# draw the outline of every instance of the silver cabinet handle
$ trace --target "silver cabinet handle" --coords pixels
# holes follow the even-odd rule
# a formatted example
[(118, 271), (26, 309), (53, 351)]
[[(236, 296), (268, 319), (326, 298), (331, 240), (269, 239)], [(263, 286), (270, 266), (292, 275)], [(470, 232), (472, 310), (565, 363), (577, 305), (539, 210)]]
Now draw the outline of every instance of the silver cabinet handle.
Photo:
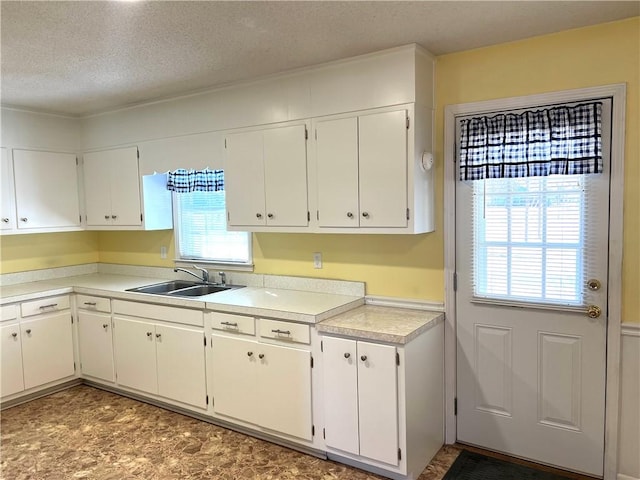
[(288, 330), (284, 331), (285, 330), (275, 329), (270, 331), (272, 331), (272, 333), (280, 334), (289, 335), (292, 333)]
[(261, 354), (258, 355), (260, 359), (262, 359), (266, 356), (265, 355), (261, 353)]
[(84, 302), (84, 305), (91, 306), (96, 306), (97, 304), (97, 302)]
[(362, 215), (365, 218), (369, 218), (369, 213), (367, 212), (363, 212)]
[(11, 333), (11, 336), (14, 338), (18, 337), (17, 336), (17, 334), (18, 333), (15, 332)]
[(352, 212), (347, 212), (347, 217), (349, 218), (353, 218), (354, 216)]
[(147, 337), (151, 337), (152, 336), (152, 332), (146, 332)]
[(31, 329), (26, 329), (26, 333), (29, 334), (31, 334), (32, 329), (31, 331)]
[(347, 353), (344, 353), (344, 358), (347, 359), (351, 357), (349, 356), (351, 356), (349, 352), (345, 352)]
[(44, 305), (39, 307), (39, 309), (43, 310), (47, 308), (53, 308), (58, 306), (57, 302), (52, 304)]
[(109, 324), (106, 324), (106, 323), (102, 325), (105, 330), (108, 329)]
[(161, 338), (161, 334), (160, 333), (156, 333), (155, 336), (158, 340), (159, 339)]
[(256, 216), (256, 218), (260, 219), (262, 218), (262, 214), (261, 213), (257, 213)]
[(248, 351), (247, 354), (248, 357), (250, 357), (254, 354), (253, 353), (252, 351)]
[(274, 214), (270, 213), (267, 215), (270, 219), (274, 218)]
[(4, 217), (3, 219), (2, 217), (2, 222), (7, 223), (9, 223), (9, 218)]
[(21, 221), (26, 223), (28, 220), (26, 217), (21, 217), (20, 220)]
[(238, 324), (234, 322), (230, 322), (225, 321), (221, 322), (221, 325), (224, 325), (230, 327), (237, 328), (238, 326)]
[(367, 356), (366, 355), (362, 355), (360, 358), (363, 362), (367, 360)]

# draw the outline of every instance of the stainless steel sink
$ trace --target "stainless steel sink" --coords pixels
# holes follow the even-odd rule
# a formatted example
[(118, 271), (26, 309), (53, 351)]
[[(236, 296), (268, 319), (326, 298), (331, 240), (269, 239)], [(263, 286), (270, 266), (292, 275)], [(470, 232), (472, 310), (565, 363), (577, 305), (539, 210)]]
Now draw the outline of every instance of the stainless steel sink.
[(244, 286), (232, 285), (221, 285), (190, 281), (180, 280), (174, 280), (135, 288), (127, 289), (126, 291), (159, 295), (192, 297), (196, 297), (233, 289), (242, 288)]

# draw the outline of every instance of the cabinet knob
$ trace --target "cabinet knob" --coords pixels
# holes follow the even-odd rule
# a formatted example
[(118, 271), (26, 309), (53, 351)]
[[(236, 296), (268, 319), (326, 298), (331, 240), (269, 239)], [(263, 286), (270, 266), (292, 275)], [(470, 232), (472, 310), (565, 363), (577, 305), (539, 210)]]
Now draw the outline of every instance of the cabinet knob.
[(346, 352), (345, 354), (344, 352), (344, 358), (346, 359), (350, 358), (351, 354), (350, 356), (350, 353)]
[(369, 213), (367, 212), (363, 212), (362, 215), (365, 218), (369, 218)]
[(250, 357), (254, 354), (253, 353), (252, 351), (248, 351), (247, 354), (248, 357)]
[(11, 336), (14, 338), (18, 337), (17, 336), (17, 334), (18, 333), (15, 332), (11, 333)]
[(147, 337), (151, 337), (152, 336), (152, 332), (146, 332)]
[(363, 355), (360, 357), (361, 361), (365, 362), (367, 360), (367, 356), (365, 355)]
[(26, 333), (29, 334), (31, 334), (32, 330), (30, 329), (26, 329)]
[(261, 354), (258, 355), (260, 359), (262, 359), (266, 356), (265, 355), (261, 353)]
[(353, 218), (354, 216), (352, 212), (347, 212), (347, 217), (349, 218)]
[(4, 217), (3, 219), (2, 217), (2, 222), (7, 223), (9, 222), (9, 218)]
[(260, 219), (262, 218), (262, 214), (261, 213), (257, 213), (256, 216), (256, 218)]
[(274, 214), (270, 213), (267, 215), (269, 219), (270, 219), (274, 218)]
[(106, 215), (104, 216), (105, 220), (107, 220), (111, 217), (108, 215)]
[(115, 220), (116, 218), (117, 220), (117, 215), (111, 215), (111, 218)]
[(105, 330), (109, 328), (107, 327), (110, 326), (106, 323), (102, 325)]
[(158, 340), (159, 339), (161, 338), (161, 334), (160, 333), (156, 333), (155, 336)]
[(20, 220), (21, 222), (25, 222), (25, 223), (29, 220), (25, 217), (21, 217)]

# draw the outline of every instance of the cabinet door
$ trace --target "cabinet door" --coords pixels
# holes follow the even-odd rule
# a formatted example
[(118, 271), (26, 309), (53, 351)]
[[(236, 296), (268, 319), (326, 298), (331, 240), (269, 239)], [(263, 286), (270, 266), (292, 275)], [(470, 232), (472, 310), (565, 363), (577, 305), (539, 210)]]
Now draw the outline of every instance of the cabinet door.
[(263, 148), (263, 131), (253, 131), (233, 134), (226, 137), (226, 149), (227, 155), (224, 166), (225, 184), (225, 195), (228, 214), (228, 224), (235, 226), (254, 226), (265, 225), (266, 221), (265, 208), (265, 194)]
[(325, 428), (325, 440), (327, 446), (358, 455), (359, 451), (358, 398), (357, 354), (356, 341), (339, 338), (323, 337), (323, 377)]
[(258, 394), (255, 400), (255, 407), (259, 414), (259, 423), (262, 427), (303, 439), (311, 440), (312, 416), (311, 393), (311, 354), (307, 351), (271, 345), (258, 344)]
[(0, 327), (0, 396), (4, 397), (24, 390), (23, 369), (20, 328), (18, 324)]
[(316, 126), (316, 149), (319, 227), (359, 227), (358, 166), (358, 121), (356, 117), (333, 120), (319, 121)]
[(14, 163), (13, 161), (16, 194), (17, 224), (20, 229), (67, 227), (80, 226), (76, 156), (74, 154), (43, 152), (23, 150), (13, 150)]
[(156, 325), (155, 333), (157, 362), (158, 390), (159, 395), (204, 409), (207, 407), (206, 398), (205, 352), (203, 331), (191, 328)]
[(111, 322), (111, 317), (109, 314), (80, 311), (78, 314), (78, 336), (81, 370), (82, 374), (90, 376), (111, 382), (115, 381), (114, 369), (113, 344)]
[(407, 133), (406, 122), (407, 114), (405, 110), (359, 116), (359, 166), (360, 226), (364, 228), (369, 227), (407, 227)]
[(73, 337), (70, 312), (66, 311), (40, 317), (35, 319), (21, 322), (21, 332), (25, 390), (74, 375)]
[(114, 226), (140, 226), (142, 223), (141, 214), (140, 181), (137, 147), (129, 147), (102, 152), (108, 155), (111, 177), (110, 187), (111, 209), (111, 218)]
[(131, 320), (120, 317), (113, 317), (114, 330), (113, 332), (116, 369), (117, 375), (116, 379), (118, 384), (154, 394), (158, 393), (156, 366), (156, 346), (154, 325), (147, 322)]
[(10, 159), (9, 152), (6, 148), (0, 148), (1, 157), (0, 172), (1, 189), (0, 220), (0, 230), (14, 230), (16, 219), (14, 197), (14, 184), (12, 163)]
[(392, 346), (375, 344), (358, 341), (357, 345), (358, 369), (358, 397), (360, 448), (360, 455), (394, 465), (398, 465), (398, 416), (396, 348)]
[(95, 152), (93, 153), (85, 153), (83, 157), (83, 165), (85, 200), (86, 220), (87, 226), (98, 226), (111, 225), (111, 202), (110, 195), (111, 173), (110, 165), (104, 157), (103, 152)]
[(306, 130), (304, 124), (270, 129), (264, 131), (264, 159), (266, 224), (270, 226), (308, 226), (307, 188), (306, 141)]
[(212, 335), (212, 368), (214, 413), (227, 416), (258, 425), (260, 421), (258, 405), (266, 400), (260, 397), (256, 383), (257, 379), (258, 344), (254, 341)]

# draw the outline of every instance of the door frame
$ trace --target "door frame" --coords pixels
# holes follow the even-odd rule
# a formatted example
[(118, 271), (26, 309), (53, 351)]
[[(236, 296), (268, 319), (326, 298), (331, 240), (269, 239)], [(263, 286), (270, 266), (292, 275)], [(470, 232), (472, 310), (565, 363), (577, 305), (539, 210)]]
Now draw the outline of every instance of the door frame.
[(551, 104), (612, 97), (611, 166), (610, 170), (609, 245), (607, 341), (604, 462), (604, 480), (615, 480), (617, 476), (617, 457), (619, 410), (620, 349), (621, 341), (623, 217), (624, 160), (625, 138), (626, 83), (603, 86), (460, 104), (448, 105), (444, 108), (444, 209), (445, 309), (445, 442), (451, 444), (457, 441), (457, 420), (454, 412), (456, 393), (456, 355), (457, 347), (456, 324), (456, 293), (454, 287), (456, 267), (456, 238), (455, 117), (463, 115), (482, 114), (495, 111), (525, 108)]

